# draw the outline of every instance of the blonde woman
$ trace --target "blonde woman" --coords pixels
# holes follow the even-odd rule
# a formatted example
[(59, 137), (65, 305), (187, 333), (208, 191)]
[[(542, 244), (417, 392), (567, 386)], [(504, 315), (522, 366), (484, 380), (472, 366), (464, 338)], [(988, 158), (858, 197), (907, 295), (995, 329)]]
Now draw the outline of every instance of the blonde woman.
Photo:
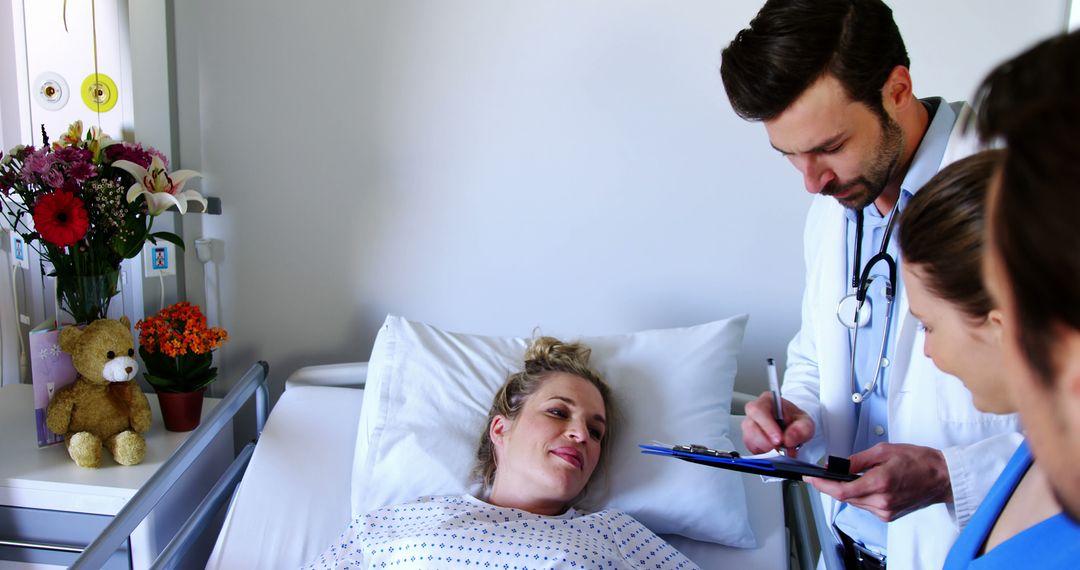
[(313, 568), (426, 567), (438, 568), (476, 566), (560, 568), (636, 568), (685, 569), (698, 567), (630, 516), (612, 508), (589, 514), (572, 508), (601, 463), (612, 431), (611, 389), (588, 364), (591, 350), (581, 343), (566, 343), (547, 336), (534, 339), (525, 354), (523, 370), (509, 376), (496, 395), (478, 447), (474, 472), (484, 490), (478, 495), (424, 497), (406, 504), (382, 508), (355, 519), (337, 542), (308, 567)]

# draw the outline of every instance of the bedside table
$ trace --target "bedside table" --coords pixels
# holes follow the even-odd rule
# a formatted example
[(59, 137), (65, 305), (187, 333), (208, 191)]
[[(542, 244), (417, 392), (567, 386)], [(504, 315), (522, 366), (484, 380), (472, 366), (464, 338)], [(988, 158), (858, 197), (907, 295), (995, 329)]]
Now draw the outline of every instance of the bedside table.
[[(62, 444), (44, 448), (38, 448), (31, 384), (0, 387), (0, 569), (65, 567), (73, 563), (81, 550), (95, 538), (111, 519), (185, 440), (189, 433), (168, 432), (164, 429), (156, 395), (147, 394), (153, 416), (152, 428), (145, 434), (147, 445), (146, 457), (140, 465), (118, 466), (107, 451), (103, 451), (102, 466), (96, 469), (80, 468), (71, 460)], [(130, 535), (126, 549), (118, 550), (105, 568), (148, 568), (175, 533), (228, 466), (234, 456), (231, 426), (222, 431), (202, 456), (191, 467), (199, 476), (184, 478), (168, 492), (142, 524)], [(204, 419), (221, 400), (205, 398), (203, 410)], [(17, 546), (27, 543), (53, 545), (69, 551)], [(207, 553), (215, 537), (208, 537)]]

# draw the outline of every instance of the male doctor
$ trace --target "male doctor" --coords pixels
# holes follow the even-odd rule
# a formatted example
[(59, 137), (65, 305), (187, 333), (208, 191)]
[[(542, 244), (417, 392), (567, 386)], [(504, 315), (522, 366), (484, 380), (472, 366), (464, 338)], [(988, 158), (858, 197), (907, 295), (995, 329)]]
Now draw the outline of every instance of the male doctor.
[[(721, 75), (733, 109), (744, 119), (763, 122), (772, 146), (802, 173), (806, 190), (815, 195), (804, 230), (804, 255), (807, 272), (800, 330), (790, 344), (782, 398), (783, 428), (775, 420), (770, 392), (748, 405), (743, 429), (745, 444), (754, 453), (780, 448), (814, 462), (826, 455), (851, 458), (851, 471), (864, 473), (857, 481), (844, 483), (819, 479), (810, 481), (822, 494), (844, 560), (849, 568), (940, 568), (955, 537), (1021, 440), (1015, 417), (980, 413), (960, 381), (937, 370), (921, 350), (924, 332), (910, 313), (896, 263), (901, 259), (890, 220), (942, 166), (977, 150), (975, 138), (962, 136), (968, 105), (915, 97), (906, 49), (888, 7), (879, 0), (770, 0), (722, 53)], [(862, 310), (856, 293), (862, 287), (866, 294)]]

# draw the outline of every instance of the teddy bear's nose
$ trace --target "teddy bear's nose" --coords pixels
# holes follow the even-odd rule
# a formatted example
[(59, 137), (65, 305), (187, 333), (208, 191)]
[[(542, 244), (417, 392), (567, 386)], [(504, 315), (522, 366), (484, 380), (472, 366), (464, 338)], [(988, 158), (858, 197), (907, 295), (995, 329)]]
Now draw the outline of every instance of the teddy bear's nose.
[(126, 373), (130, 374), (133, 370), (133, 368), (131, 367), (126, 367), (125, 369)]

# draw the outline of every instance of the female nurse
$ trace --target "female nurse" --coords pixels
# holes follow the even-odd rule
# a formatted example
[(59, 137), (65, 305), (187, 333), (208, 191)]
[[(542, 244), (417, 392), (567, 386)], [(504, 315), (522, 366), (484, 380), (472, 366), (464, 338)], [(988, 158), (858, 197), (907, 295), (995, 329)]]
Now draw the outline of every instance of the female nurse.
[[(1003, 150), (989, 150), (954, 163), (932, 178), (910, 201), (900, 220), (899, 239), (904, 258), (901, 265), (911, 313), (922, 322), (925, 336), (924, 351), (940, 369), (959, 378), (971, 392), (974, 405), (982, 411), (1003, 414), (1017, 411), (1010, 394), (1001, 341), (1002, 313), (994, 307), (980, 274), (984, 237), (984, 208), (988, 186), (1005, 155)], [(1015, 568), (1020, 560), (1026, 567), (1057, 568), (1080, 559), (1080, 545), (1075, 524), (1064, 514), (1039, 463), (1034, 463), (1026, 441), (1022, 443), (958, 538), (944, 564), (947, 570), (974, 568)]]

